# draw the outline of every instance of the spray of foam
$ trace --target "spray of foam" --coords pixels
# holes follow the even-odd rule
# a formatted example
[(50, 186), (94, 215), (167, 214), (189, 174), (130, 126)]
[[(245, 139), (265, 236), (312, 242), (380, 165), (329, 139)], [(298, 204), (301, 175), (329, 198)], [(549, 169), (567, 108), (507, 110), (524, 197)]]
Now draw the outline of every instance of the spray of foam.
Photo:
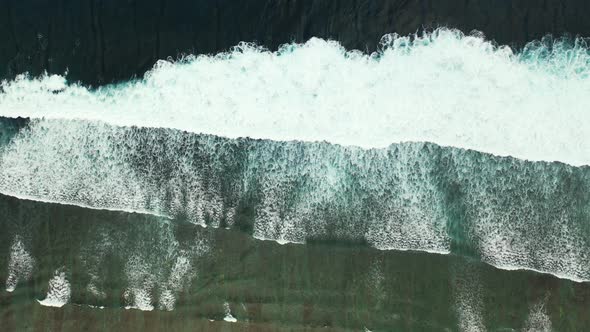
[[(139, 241), (140, 246), (133, 248), (128, 248), (124, 251), (131, 254), (125, 265), (125, 273), (128, 284), (123, 296), (127, 304), (126, 309), (136, 309), (144, 311), (152, 311), (157, 307), (161, 310), (170, 311), (174, 309), (178, 294), (188, 287), (197, 275), (197, 271), (194, 262), (208, 253), (211, 247), (207, 238), (196, 238), (188, 248), (180, 249), (180, 245), (174, 238), (172, 233), (167, 228), (157, 236), (153, 242), (140, 244), (144, 241)], [(163, 270), (162, 266), (167, 266)]]
[(225, 302), (224, 305), (224, 310), (225, 314), (224, 321), (233, 323), (237, 322), (237, 319), (231, 314), (231, 310), (230, 306), (228, 302)]
[(194, 277), (193, 273), (194, 269), (190, 259), (185, 255), (179, 255), (175, 261), (167, 281), (161, 286), (160, 297), (160, 309), (169, 311), (173, 310), (176, 302), (176, 294), (180, 292), (186, 284), (187, 285), (190, 281), (191, 277)]
[(250, 137), (280, 140), (324, 140), (335, 143), (365, 147), (382, 147), (400, 141), (424, 141), (534, 160), (557, 160), (575, 165), (590, 165), (590, 119), (587, 108), (590, 101), (590, 54), (582, 39), (574, 42), (550, 41), (531, 43), (517, 55), (509, 47), (497, 47), (480, 36), (466, 36), (455, 30), (441, 29), (422, 36), (404, 37), (389, 35), (382, 39), (382, 51), (369, 55), (354, 51), (347, 51), (337, 42), (313, 39), (304, 44), (285, 45), (275, 53), (247, 44), (241, 44), (232, 51), (214, 56), (189, 57), (176, 63), (161, 61), (142, 80), (90, 90), (77, 84), (70, 84), (62, 77), (53, 75), (31, 80), (22, 75), (14, 81), (2, 83), (0, 97), (0, 115), (57, 118), (74, 118), (105, 121), (113, 124), (172, 128), (231, 137)]
[(22, 241), (21, 237), (16, 235), (11, 246), (8, 267), (8, 277), (6, 281), (6, 290), (9, 292), (14, 292), (19, 281), (24, 281), (29, 280), (32, 274), (35, 262), (35, 260), (26, 249)]
[(387, 291), (385, 287), (385, 283), (386, 279), (385, 275), (382, 270), (383, 262), (382, 258), (375, 258), (371, 264), (366, 274), (366, 286), (370, 295), (375, 299), (378, 308), (380, 308), (387, 298)]
[(66, 273), (63, 269), (59, 269), (55, 271), (53, 278), (51, 278), (48, 285), (48, 289), (46, 297), (44, 300), (38, 300), (39, 303), (44, 306), (57, 307), (61, 307), (68, 303), (70, 299), (71, 295), (71, 287), (70, 283), (67, 279)]
[(470, 264), (461, 265), (456, 263), (452, 268), (454, 276), (453, 281), (454, 305), (458, 320), (459, 331), (464, 332), (483, 332), (487, 331), (484, 322), (483, 314), (482, 285), (479, 276), (479, 272), (476, 267)]
[(152, 290), (155, 284), (155, 280), (156, 276), (150, 271), (150, 267), (146, 260), (138, 254), (135, 254), (129, 258), (125, 266), (125, 272), (129, 285), (123, 295), (124, 298), (127, 303), (126, 309), (136, 309), (144, 311), (150, 311), (154, 309), (152, 295)]
[(553, 331), (552, 324), (551, 320), (547, 312), (546, 308), (547, 298), (545, 298), (540, 301), (536, 303), (531, 306), (528, 318), (522, 331), (525, 332), (549, 332)]

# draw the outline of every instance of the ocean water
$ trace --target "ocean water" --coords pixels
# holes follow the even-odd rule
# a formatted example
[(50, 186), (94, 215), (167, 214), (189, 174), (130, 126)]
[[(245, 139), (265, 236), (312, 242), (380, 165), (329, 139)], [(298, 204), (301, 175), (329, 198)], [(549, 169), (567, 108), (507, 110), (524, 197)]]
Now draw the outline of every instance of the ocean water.
[[(480, 331), (511, 328), (530, 332), (588, 328), (583, 307), (587, 307), (590, 273), (590, 54), (584, 40), (544, 39), (517, 51), (454, 30), (441, 29), (421, 36), (383, 36), (381, 51), (369, 55), (343, 49), (337, 42), (313, 39), (304, 44), (283, 45), (276, 53), (245, 42), (224, 54), (187, 57), (178, 61), (161, 61), (141, 79), (97, 88), (86, 87), (56, 75), (33, 78), (23, 75), (0, 85), (0, 190), (4, 232), (0, 263), (7, 296), (36, 299), (43, 306), (62, 308), (75, 304), (97, 308), (181, 313), (197, 305), (200, 317), (230, 324), (256, 319), (308, 326), (322, 325), (318, 310), (331, 317), (326, 327), (379, 330), (394, 326), (404, 329)], [(266, 264), (277, 280), (292, 280), (295, 290), (282, 283), (261, 287), (262, 276), (245, 270)], [(330, 267), (344, 275), (332, 283), (323, 280)], [(355, 259), (346, 273), (346, 258), (362, 252), (369, 265)], [(297, 277), (288, 273), (284, 261), (298, 262)], [(346, 287), (342, 307), (336, 306), (338, 287)], [(443, 311), (423, 304), (436, 298)], [(356, 318), (337, 322), (348, 309)], [(226, 242), (237, 240), (247, 245), (228, 248)], [(327, 257), (337, 257), (332, 265), (320, 266)], [(275, 303), (260, 313), (254, 306)], [(305, 307), (310, 300), (325, 304), (318, 307)], [(226, 259), (245, 269), (237, 272)], [(249, 249), (259, 253), (249, 262)], [(354, 300), (362, 292), (368, 302)], [(225, 268), (233, 281), (224, 282)], [(405, 303), (395, 293), (405, 293)]]

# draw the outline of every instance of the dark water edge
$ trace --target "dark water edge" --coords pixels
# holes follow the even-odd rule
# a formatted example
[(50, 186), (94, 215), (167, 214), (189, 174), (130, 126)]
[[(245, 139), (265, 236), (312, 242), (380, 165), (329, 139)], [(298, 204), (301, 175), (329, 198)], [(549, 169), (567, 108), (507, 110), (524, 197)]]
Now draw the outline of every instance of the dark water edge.
[[(528, 271), (506, 271), (457, 256), (415, 252), (385, 251), (345, 244), (281, 244), (253, 239), (243, 232), (194, 225), (141, 214), (96, 210), (64, 205), (35, 202), (0, 195), (0, 282), (7, 280), (8, 263), (15, 236), (19, 236), (35, 261), (35, 268), (29, 281), (20, 280), (13, 294), (0, 289), (0, 325), (3, 331), (76, 331), (81, 329), (126, 331), (146, 328), (150, 330), (211, 330), (228, 331), (267, 330), (312, 331), (316, 329), (339, 331), (369, 329), (373, 331), (455, 331), (470, 324), (468, 318), (474, 316), (490, 331), (517, 331), (535, 324), (533, 316), (547, 316), (554, 331), (582, 331), (590, 328), (590, 284), (574, 282)], [(70, 303), (59, 309), (40, 306), (36, 300), (45, 298), (49, 281), (57, 269), (65, 272), (72, 288)], [(173, 287), (176, 300), (173, 311), (161, 310), (162, 285), (170, 283), (171, 264), (183, 254), (191, 261), (191, 269), (181, 287)], [(140, 279), (151, 296), (155, 311), (125, 310), (130, 301), (123, 294)], [(209, 322), (209, 318), (220, 322), (225, 316), (225, 302), (239, 323)], [(105, 296), (98, 297), (88, 289), (92, 282)], [(196, 242), (207, 250), (190, 251)], [(86, 305), (105, 306), (104, 310), (91, 308)]]
[(385, 34), (394, 32), (405, 35), (443, 26), (459, 29), (467, 34), (476, 29), (500, 44), (510, 44), (521, 47), (527, 42), (551, 34), (561, 37), (565, 34), (590, 36), (590, 23), (587, 19), (590, 7), (586, 0), (461, 1), (457, 0), (383, 0), (379, 1), (353, 0), (326, 1), (322, 0), (270, 0), (233, 1), (221, 0), (146, 0), (140, 1), (12, 0), (0, 2), (0, 78), (9, 78), (26, 71), (36, 76), (44, 72), (63, 74), (67, 71), (69, 80), (95, 85), (140, 76), (158, 60), (185, 54), (208, 54), (226, 50), (242, 41), (253, 42), (272, 49), (284, 43), (306, 41), (312, 37), (336, 39), (347, 48), (371, 52), (376, 49), (380, 38)]

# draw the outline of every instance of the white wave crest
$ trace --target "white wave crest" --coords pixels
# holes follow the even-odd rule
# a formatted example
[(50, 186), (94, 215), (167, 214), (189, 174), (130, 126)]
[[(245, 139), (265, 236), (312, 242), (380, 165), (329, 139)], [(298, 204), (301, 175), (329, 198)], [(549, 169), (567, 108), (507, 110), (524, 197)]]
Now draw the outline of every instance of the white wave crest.
[(250, 137), (283, 140), (328, 141), (334, 143), (364, 147), (383, 147), (393, 143), (407, 141), (430, 141), (441, 145), (468, 148), (490, 153), (534, 160), (560, 161), (576, 165), (590, 165), (590, 118), (587, 107), (590, 103), (590, 54), (583, 44), (571, 46), (559, 41), (549, 46), (541, 43), (531, 44), (521, 53), (514, 53), (509, 47), (497, 47), (479, 36), (466, 36), (455, 30), (442, 29), (414, 38), (390, 35), (383, 38), (383, 51), (370, 55), (346, 51), (339, 43), (315, 38), (304, 44), (283, 46), (277, 53), (242, 43), (231, 52), (212, 56), (189, 57), (177, 63), (161, 61), (142, 80), (90, 90), (80, 85), (67, 83), (63, 77), (53, 75), (31, 80), (22, 76), (13, 81), (2, 83), (0, 97), (0, 115), (14, 117), (72, 118), (104, 121), (112, 124), (172, 128), (231, 137)]

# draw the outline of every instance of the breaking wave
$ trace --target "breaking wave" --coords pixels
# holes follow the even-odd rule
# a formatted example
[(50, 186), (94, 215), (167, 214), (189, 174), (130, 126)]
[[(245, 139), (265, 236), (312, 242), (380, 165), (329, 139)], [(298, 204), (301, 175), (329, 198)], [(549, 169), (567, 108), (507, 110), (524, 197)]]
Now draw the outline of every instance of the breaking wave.
[(240, 44), (230, 52), (211, 56), (190, 56), (178, 62), (160, 61), (142, 80), (92, 89), (68, 82), (61, 76), (48, 76), (32, 80), (23, 75), (13, 81), (2, 83), (0, 98), (0, 116), (97, 120), (118, 125), (170, 128), (234, 138), (247, 137), (281, 140), (323, 141), (367, 148), (382, 148), (396, 142), (423, 141), (531, 160), (559, 161), (575, 165), (590, 165), (590, 120), (587, 114), (590, 95), (590, 55), (584, 39), (569, 41), (547, 39), (529, 44), (520, 52), (497, 46), (478, 35), (466, 36), (455, 30), (441, 29), (422, 36), (401, 37), (396, 35), (384, 36), (381, 51), (370, 55), (346, 50), (337, 42), (313, 39), (304, 44), (285, 45), (274, 53), (250, 44)]

